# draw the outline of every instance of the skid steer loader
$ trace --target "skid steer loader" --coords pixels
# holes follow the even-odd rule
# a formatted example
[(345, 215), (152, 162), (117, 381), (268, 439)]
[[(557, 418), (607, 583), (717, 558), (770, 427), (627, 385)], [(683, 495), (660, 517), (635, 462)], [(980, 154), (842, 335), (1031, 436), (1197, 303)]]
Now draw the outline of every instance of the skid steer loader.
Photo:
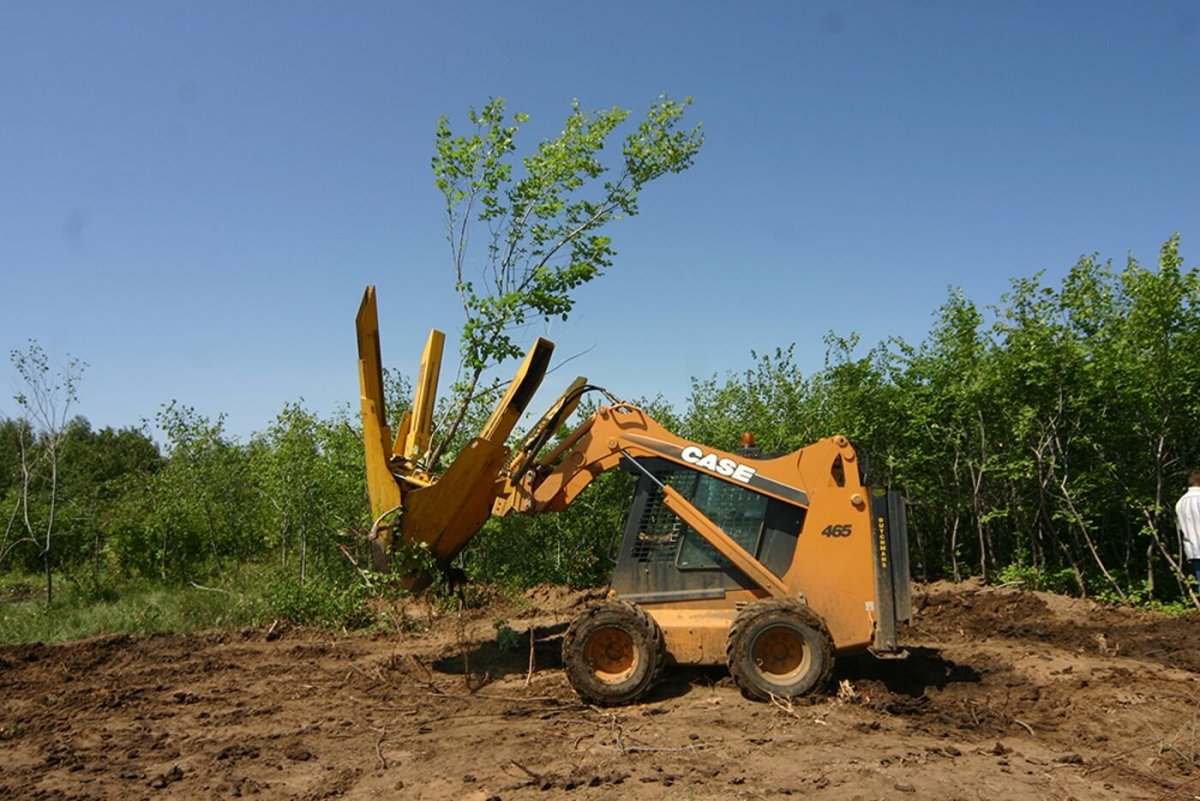
[(911, 610), (904, 500), (897, 494), (863, 486), (857, 453), (844, 436), (828, 437), (789, 454), (764, 458), (723, 450), (677, 437), (636, 406), (612, 398), (556, 445), (550, 441), (592, 386), (578, 377), (514, 448), (505, 444), (547, 370), (553, 345), (543, 338), (536, 341), (486, 424), (441, 473), (426, 463), (444, 336), (433, 330), (425, 346), (411, 407), (392, 434), (384, 403), (375, 290), (368, 286), (356, 319), (366, 471), (374, 522), (370, 535), (377, 569), (389, 569), (399, 545), (424, 547), (444, 569), (491, 516), (561, 512), (602, 472), (622, 468), (638, 477), (607, 600), (584, 611), (570, 624), (563, 641), (563, 660), (570, 683), (587, 702), (612, 706), (638, 700), (655, 684), (666, 664), (726, 665), (743, 693), (751, 699), (789, 698), (820, 689), (831, 677), (834, 655), (869, 649), (880, 654), (897, 654), (897, 624), (909, 620)]

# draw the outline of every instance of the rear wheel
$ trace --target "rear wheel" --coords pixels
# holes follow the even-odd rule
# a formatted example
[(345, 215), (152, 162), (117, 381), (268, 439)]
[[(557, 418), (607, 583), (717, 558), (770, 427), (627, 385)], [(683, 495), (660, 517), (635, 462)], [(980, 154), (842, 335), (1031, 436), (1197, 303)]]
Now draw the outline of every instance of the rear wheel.
[(604, 706), (628, 704), (643, 696), (659, 680), (665, 661), (665, 647), (661, 629), (649, 615), (634, 605), (620, 601), (608, 601), (588, 609), (572, 622), (563, 640), (563, 658), (568, 680), (584, 701)]
[(768, 700), (771, 696), (790, 698), (823, 689), (831, 677), (833, 664), (833, 645), (822, 619), (798, 600), (771, 598), (757, 601), (748, 605), (739, 613), (730, 630), (727, 648), (727, 659), (730, 672), (744, 695), (755, 700)]

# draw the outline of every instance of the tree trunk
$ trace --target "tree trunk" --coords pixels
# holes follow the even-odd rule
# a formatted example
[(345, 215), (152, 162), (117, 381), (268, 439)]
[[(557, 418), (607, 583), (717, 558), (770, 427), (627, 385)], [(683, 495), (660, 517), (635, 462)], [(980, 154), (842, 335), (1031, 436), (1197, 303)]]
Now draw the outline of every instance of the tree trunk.
[[(1151, 528), (1150, 531), (1153, 542), (1153, 546), (1157, 548), (1167, 562), (1178, 581), (1181, 593), (1187, 595), (1195, 606), (1200, 610), (1200, 597), (1192, 590), (1188, 575), (1184, 573), (1181, 564), (1177, 562), (1165, 546), (1158, 534), (1156, 529)], [(1147, 514), (1148, 522), (1151, 517)]]
[(430, 472), (437, 470), (437, 464), (446, 447), (450, 444), (456, 435), (459, 428), (469, 409), (474, 396), (474, 391), (482, 374), (482, 368), (475, 368), (467, 385), (462, 395), (462, 399), (445, 434), (431, 450), (427, 466)]
[(51, 605), (53, 594), (53, 586), (51, 556), (52, 538), (56, 509), (58, 472), (57, 467), (57, 454), (55, 445), (49, 445), (49, 452), (51, 471), (51, 485), (49, 507), (44, 540), (44, 545), (42, 553), (46, 580), (46, 600), (47, 606)]
[(48, 550), (43, 553), (43, 561), (45, 570), (46, 588), (46, 603), (48, 607), (52, 603), (53, 591), (52, 571), (51, 567), (49, 551)]
[(307, 537), (306, 526), (301, 526), (299, 540), (300, 538), (300, 584), (303, 588), (306, 579), (307, 557)]
[(1070, 496), (1065, 479), (1059, 478), (1058, 483), (1062, 492), (1062, 499), (1065, 503), (1095, 563), (1108, 583), (1114, 590), (1122, 601), (1128, 601), (1127, 595), (1124, 590), (1107, 569), (1099, 553), (1091, 536), (1086, 522), (1078, 511)]
[(974, 466), (969, 466), (972, 479), (972, 488), (971, 511), (976, 531), (979, 550), (979, 564), (980, 576), (986, 583), (988, 572), (987, 543), (984, 523), (982, 519), (982, 513), (980, 495), (983, 477), (983, 469), (976, 470)]
[(958, 539), (958, 532), (960, 520), (960, 516), (955, 514), (952, 528), (950, 536), (950, 549), (951, 555), (953, 580), (957, 583), (961, 581), (961, 575), (960, 568), (957, 557)]

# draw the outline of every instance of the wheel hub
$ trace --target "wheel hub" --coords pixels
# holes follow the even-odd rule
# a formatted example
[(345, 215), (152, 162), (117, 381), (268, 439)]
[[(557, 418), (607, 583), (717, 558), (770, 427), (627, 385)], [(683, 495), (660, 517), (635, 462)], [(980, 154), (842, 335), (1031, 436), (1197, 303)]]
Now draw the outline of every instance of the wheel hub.
[(586, 656), (597, 678), (606, 683), (617, 683), (623, 681), (633, 674), (638, 665), (638, 655), (632, 637), (626, 632), (616, 627), (606, 627), (595, 631), (587, 643)]
[(752, 657), (756, 666), (763, 675), (773, 683), (784, 684), (807, 671), (811, 660), (811, 655), (800, 633), (787, 626), (774, 626), (765, 630), (755, 638), (752, 651)]

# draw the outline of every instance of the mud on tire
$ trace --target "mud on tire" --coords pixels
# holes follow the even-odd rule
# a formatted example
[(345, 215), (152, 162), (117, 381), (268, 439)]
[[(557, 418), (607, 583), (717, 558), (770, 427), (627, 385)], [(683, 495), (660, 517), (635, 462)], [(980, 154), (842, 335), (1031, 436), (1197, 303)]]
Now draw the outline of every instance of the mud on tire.
[(822, 619), (798, 599), (773, 598), (756, 601), (748, 605), (739, 613), (730, 630), (727, 646), (727, 661), (730, 672), (744, 695), (753, 700), (768, 700), (772, 696), (790, 698), (821, 690), (828, 684), (833, 669), (833, 644)]
[(665, 645), (660, 627), (647, 613), (634, 605), (624, 601), (607, 601), (586, 610), (572, 621), (563, 639), (563, 660), (568, 680), (579, 695), (587, 702), (603, 706), (628, 704), (643, 696), (660, 678), (665, 662)]

